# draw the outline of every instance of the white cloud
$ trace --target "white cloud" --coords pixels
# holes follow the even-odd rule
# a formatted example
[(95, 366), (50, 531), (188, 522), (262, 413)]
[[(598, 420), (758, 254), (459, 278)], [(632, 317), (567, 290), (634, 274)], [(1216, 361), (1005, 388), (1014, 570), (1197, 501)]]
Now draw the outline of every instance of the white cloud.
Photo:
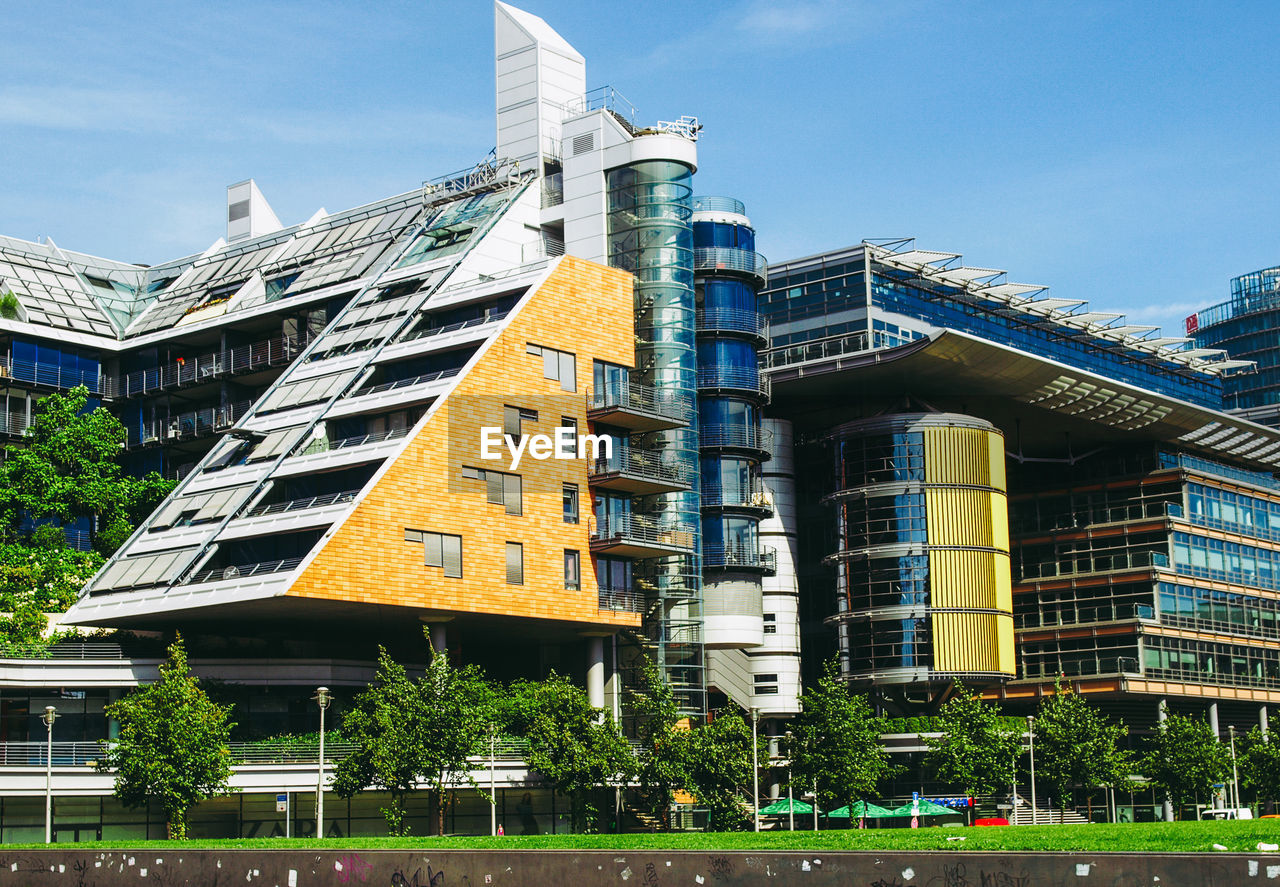
[(0, 88), (0, 124), (16, 127), (31, 127), (44, 129), (134, 133), (171, 131), (177, 127), (185, 115), (180, 103), (165, 93), (141, 90), (60, 86), (7, 85)]

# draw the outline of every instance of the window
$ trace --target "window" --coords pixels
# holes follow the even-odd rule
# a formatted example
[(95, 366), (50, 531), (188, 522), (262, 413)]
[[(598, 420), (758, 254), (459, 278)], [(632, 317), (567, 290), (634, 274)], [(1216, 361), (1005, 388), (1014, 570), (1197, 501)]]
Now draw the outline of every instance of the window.
[(763, 634), (777, 634), (777, 629), (776, 614), (768, 613), (763, 615)]
[(507, 542), (505, 546), (506, 554), (506, 584), (520, 585), (524, 584), (523, 547), (521, 543)]
[(462, 537), (458, 535), (443, 534), (411, 529), (405, 529), (405, 541), (420, 542), (424, 545), (424, 562), (426, 566), (442, 568), (444, 576), (448, 578), (462, 578), (462, 552), (461, 545)]
[(581, 586), (580, 569), (580, 555), (578, 551), (574, 550), (564, 550), (564, 567), (565, 589), (577, 591)]
[(754, 691), (755, 695), (777, 695), (779, 691), (778, 686), (778, 674), (760, 674), (754, 676)]
[(528, 354), (542, 357), (544, 378), (559, 382), (563, 391), (576, 392), (576, 356), (572, 353), (560, 351), (528, 343), (527, 348)]
[(564, 436), (563, 440), (558, 433), (556, 439), (557, 451), (555, 455), (557, 459), (571, 459), (577, 456), (578, 425), (575, 418), (562, 416), (560, 422), (560, 428), (566, 428), (570, 430), (570, 434)]
[(504, 407), (504, 436), (517, 439), (523, 436), (522, 426), (524, 422), (538, 422), (538, 412), (509, 405)]
[(520, 475), (506, 473), (485, 469), (463, 466), (462, 471), (463, 478), (485, 481), (487, 489), (487, 498), (490, 503), (504, 505), (507, 514), (522, 515), (522, 479)]
[(566, 483), (563, 487), (563, 519), (565, 523), (575, 524), (579, 522), (579, 487), (575, 484), (570, 484)]

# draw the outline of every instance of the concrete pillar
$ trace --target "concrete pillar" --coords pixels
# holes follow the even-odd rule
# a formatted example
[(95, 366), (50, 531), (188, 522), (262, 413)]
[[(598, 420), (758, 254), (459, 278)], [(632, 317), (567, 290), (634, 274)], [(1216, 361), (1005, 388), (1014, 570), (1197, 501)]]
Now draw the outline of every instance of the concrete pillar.
[(596, 708), (603, 708), (605, 700), (604, 687), (605, 668), (604, 653), (604, 636), (588, 636), (587, 690), (589, 703)]
[(430, 636), (432, 648), (435, 653), (443, 653), (447, 651), (447, 641), (446, 624), (443, 622), (436, 622), (430, 624)]
[[(1168, 712), (1167, 699), (1162, 698), (1158, 701), (1157, 710), (1157, 718), (1159, 723), (1163, 723), (1167, 720)], [(1172, 821), (1173, 817), (1173, 810), (1171, 802), (1167, 800), (1163, 804), (1163, 817), (1164, 821)]]
[(1208, 712), (1208, 720), (1210, 729), (1216, 739), (1220, 740), (1220, 731), (1219, 722), (1218, 703), (1214, 702), (1209, 705)]
[(1266, 705), (1261, 705), (1259, 708), (1259, 723), (1261, 731), (1264, 736), (1268, 734), (1269, 730), (1268, 719), (1268, 709)]

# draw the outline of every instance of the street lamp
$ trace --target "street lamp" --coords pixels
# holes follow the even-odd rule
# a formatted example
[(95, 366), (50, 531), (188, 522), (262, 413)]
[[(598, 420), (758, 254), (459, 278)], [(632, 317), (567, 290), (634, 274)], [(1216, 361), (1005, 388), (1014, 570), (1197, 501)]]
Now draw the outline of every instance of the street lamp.
[(792, 786), (792, 772), (791, 749), (793, 737), (792, 731), (788, 730), (785, 735), (787, 762), (787, 779), (788, 801), (789, 823), (789, 830), (794, 832), (795, 828), (794, 805)]
[(496, 809), (496, 746), (497, 724), (491, 724), (489, 728), (490, 744), (490, 758), (489, 762), (491, 806), (491, 836), (496, 836), (497, 832)]
[(320, 730), (318, 762), (318, 777), (316, 803), (316, 836), (322, 839), (324, 835), (323, 827), (324, 811), (324, 774), (325, 712), (331, 703), (333, 698), (328, 687), (320, 686), (311, 700), (318, 704), (320, 712)]
[(1235, 730), (1234, 725), (1229, 725), (1230, 748), (1231, 754), (1233, 774), (1233, 783), (1234, 805), (1237, 810), (1240, 806), (1240, 800), (1238, 782), (1238, 775), (1235, 750), (1234, 745), (1234, 736)]
[(752, 723), (753, 782), (753, 806), (754, 828), (756, 832), (760, 832), (758, 769), (758, 746), (757, 735), (759, 715), (758, 707), (751, 707), (750, 712)]
[(55, 707), (51, 705), (46, 707), (42, 719), (47, 728), (46, 782), (45, 844), (52, 844), (52, 726), (58, 716)]
[(1026, 717), (1028, 729), (1030, 752), (1030, 772), (1032, 815), (1033, 825), (1037, 823), (1037, 803), (1035, 779), (1034, 758), (1034, 716), (1029, 715)]

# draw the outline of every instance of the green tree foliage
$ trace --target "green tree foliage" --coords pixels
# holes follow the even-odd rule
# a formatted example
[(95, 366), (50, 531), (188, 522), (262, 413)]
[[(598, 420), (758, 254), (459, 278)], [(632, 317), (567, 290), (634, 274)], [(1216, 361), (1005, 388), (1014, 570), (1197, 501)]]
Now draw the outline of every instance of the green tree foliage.
[(671, 825), (670, 814), (676, 792), (688, 788), (689, 732), (670, 688), (650, 661), (646, 663), (638, 686), (628, 691), (628, 699), (636, 726), (636, 737), (640, 746), (637, 758), (637, 784), (644, 808), (658, 819), (663, 830), (669, 830)]
[(231, 706), (220, 706), (210, 700), (189, 671), (184, 644), (180, 635), (168, 649), (168, 660), (160, 666), (160, 681), (139, 688), (106, 708), (107, 716), (119, 721), (119, 736), (98, 764), (100, 770), (116, 770), (115, 795), (127, 808), (136, 808), (154, 800), (165, 812), (169, 839), (186, 839), (186, 816), (190, 807), (202, 800), (227, 794), (231, 770), (228, 740), (234, 724), (229, 721)]
[[(688, 738), (688, 772), (691, 790), (701, 806), (709, 811), (708, 829), (712, 831), (726, 831), (744, 828), (750, 820), (753, 757), (751, 745), (752, 727), (737, 709), (720, 711), (708, 723), (693, 730)], [(758, 760), (768, 761), (767, 748), (762, 742), (757, 751)]]
[(332, 787), (340, 795), (348, 798), (369, 786), (389, 792), (392, 804), (381, 810), (392, 836), (408, 835), (410, 829), (404, 818), (407, 797), (422, 783), (430, 793), (432, 827), (435, 833), (443, 833), (445, 792), (447, 784), (470, 780), (469, 756), (480, 753), (492, 719), (491, 691), (476, 667), (454, 668), (445, 653), (434, 653), (422, 679), (410, 680), (403, 666), (391, 659), (381, 647), (375, 682), (356, 697), (343, 719), (343, 734), (359, 748), (338, 765)]
[(816, 684), (808, 688), (801, 697), (801, 713), (795, 720), (791, 745), (786, 751), (791, 760), (791, 774), (794, 788), (800, 795), (816, 786), (820, 803), (827, 808), (849, 805), (874, 795), (879, 782), (896, 771), (879, 740), (880, 726), (865, 696), (852, 693), (840, 677), (838, 661), (833, 659), (826, 663), (823, 674)]
[(1261, 799), (1272, 800), (1280, 799), (1280, 744), (1272, 740), (1272, 733), (1263, 734), (1259, 727), (1254, 727), (1244, 739), (1242, 753), (1239, 757), (1238, 763), (1241, 779), (1249, 787), (1255, 789)]
[(1131, 755), (1119, 744), (1128, 731), (1124, 724), (1112, 724), (1080, 694), (1064, 690), (1060, 682), (1055, 685), (1055, 693), (1042, 699), (1035, 725), (1037, 777), (1045, 782), (1065, 810), (1070, 805), (1072, 789), (1079, 788), (1087, 790), (1097, 786), (1113, 786), (1126, 780), (1134, 768)]
[(544, 682), (519, 681), (510, 689), (515, 701), (507, 707), (510, 728), (524, 735), (529, 745), (526, 761), (529, 768), (544, 775), (560, 793), (570, 799), (573, 829), (580, 832), (595, 829), (600, 814), (592, 798), (600, 787), (617, 784), (634, 774), (636, 763), (629, 744), (621, 737), (611, 715), (590, 705), (585, 690), (573, 685), (565, 678), (552, 672)]
[(941, 737), (925, 739), (929, 749), (925, 757), (926, 766), (941, 779), (959, 787), (970, 796), (994, 794), (1011, 784), (1020, 744), (1017, 732), (1003, 725), (995, 707), (982, 701), (978, 695), (957, 681), (953, 698), (940, 708)]
[(20, 303), (15, 294), (11, 290), (0, 295), (0, 317), (7, 319), (18, 319), (20, 316)]
[(1212, 732), (1207, 722), (1199, 718), (1171, 714), (1158, 727), (1148, 744), (1148, 750), (1139, 763), (1141, 771), (1173, 806), (1176, 817), (1183, 805), (1194, 802), (1197, 797), (1209, 798), (1214, 784), (1226, 781), (1231, 771), (1229, 751)]
[(28, 542), (21, 529), (28, 522), (66, 524), (88, 517), (95, 522), (94, 546), (101, 554), (110, 555), (171, 490), (174, 484), (153, 471), (141, 480), (125, 474), (117, 461), (127, 437), (126, 428), (103, 407), (88, 410), (89, 392), (83, 385), (64, 393), (42, 398), (21, 446), (9, 448), (0, 470), (0, 538), (10, 542)]

